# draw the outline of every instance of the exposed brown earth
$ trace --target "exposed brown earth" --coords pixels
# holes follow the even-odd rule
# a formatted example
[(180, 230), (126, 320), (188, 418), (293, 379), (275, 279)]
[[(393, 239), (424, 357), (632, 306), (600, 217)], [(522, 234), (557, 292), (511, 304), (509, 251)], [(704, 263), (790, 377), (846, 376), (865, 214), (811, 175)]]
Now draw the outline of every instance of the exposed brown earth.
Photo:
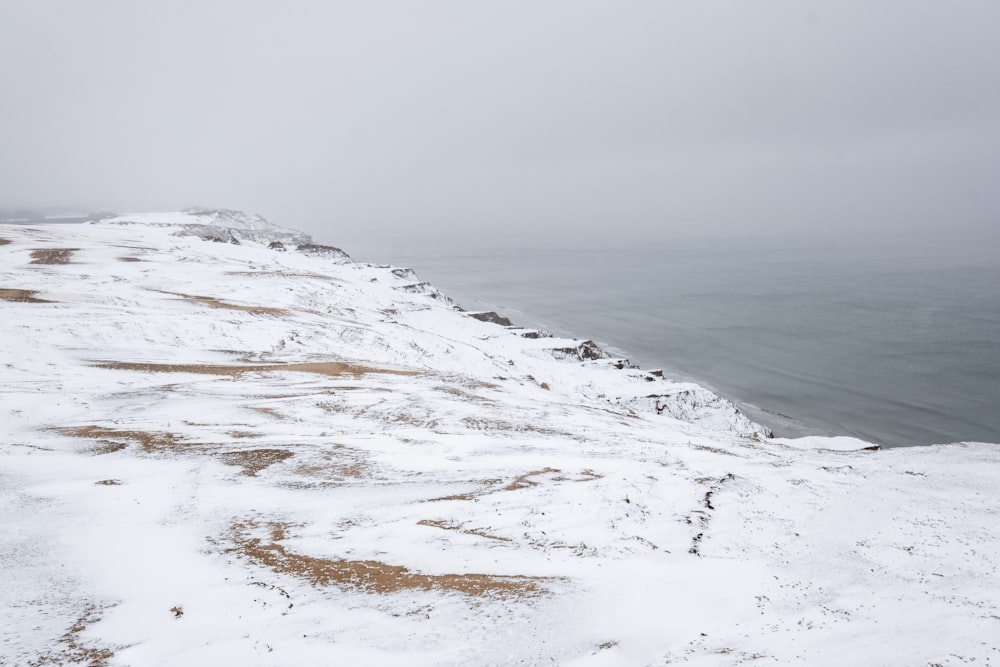
[(353, 560), (317, 558), (288, 551), (280, 542), (285, 539), (286, 524), (271, 522), (262, 527), (269, 533), (267, 538), (256, 537), (260, 527), (253, 522), (236, 523), (227, 535), (235, 546), (226, 552), (237, 553), (276, 572), (297, 576), (317, 586), (337, 586), (371, 594), (388, 594), (410, 590), (453, 592), (475, 597), (518, 597), (535, 596), (542, 593), (541, 583), (549, 580), (539, 577), (509, 576), (482, 574), (458, 574), (430, 575), (416, 573), (405, 567), (372, 560)]
[(29, 667), (39, 667), (73, 665), (84, 665), (88, 667), (106, 667), (114, 656), (114, 651), (108, 648), (85, 645), (79, 635), (89, 626), (101, 620), (101, 610), (92, 605), (84, 609), (80, 616), (58, 640), (52, 649), (28, 662)]
[(343, 282), (335, 277), (320, 274), (310, 273), (302, 273), (275, 271), (228, 271), (226, 275), (248, 276), (267, 277), (284, 277), (307, 278), (335, 282)]
[(127, 256), (123, 256), (118, 258), (119, 261), (126, 262), (138, 262), (143, 261), (139, 259), (139, 258)]
[(372, 474), (372, 468), (365, 460), (364, 454), (359, 450), (339, 444), (334, 444), (332, 449), (324, 454), (325, 461), (302, 464), (296, 467), (295, 472), (300, 475), (321, 478), (339, 480), (369, 478)]
[(240, 439), (259, 438), (263, 434), (259, 433), (250, 431), (235, 431), (228, 431), (227, 434), (230, 437), (236, 439)]
[(176, 296), (214, 308), (246, 312), (256, 315), (279, 316), (283, 316), (288, 314), (287, 310), (281, 308), (277, 308), (260, 306), (251, 306), (235, 304), (220, 300), (212, 297), (172, 292), (163, 292)]
[(31, 264), (43, 264), (48, 265), (69, 264), (73, 253), (80, 249), (74, 248), (64, 248), (62, 249), (36, 249), (31, 252), (32, 259)]
[(536, 486), (538, 482), (532, 479), (533, 477), (560, 472), (561, 470), (547, 467), (543, 469), (529, 472), (519, 476), (504, 488), (505, 491), (514, 491), (532, 486)]
[(604, 478), (601, 474), (588, 469), (586, 469), (577, 474), (580, 476), (576, 479), (563, 476), (554, 477), (552, 481), (567, 481), (584, 482)]
[(242, 474), (253, 477), (262, 470), (276, 463), (283, 461), (292, 456), (291, 452), (281, 449), (266, 449), (241, 450), (221, 453), (220, 457), (225, 464), (243, 467)]
[(107, 440), (101, 440), (99, 446), (95, 447), (90, 450), (93, 454), (98, 455), (113, 453), (122, 450), (128, 445), (123, 442), (115, 442)]
[(173, 434), (130, 430), (121, 430), (105, 428), (93, 425), (61, 428), (52, 429), (58, 432), (73, 437), (109, 441), (120, 444), (122, 440), (135, 443), (145, 452), (166, 451), (174, 451), (181, 447), (181, 443), (177, 440)]
[(11, 243), (11, 241), (6, 239), (0, 238), (0, 246), (2, 246), (7, 245)]
[(494, 432), (528, 433), (576, 439), (580, 435), (563, 430), (535, 425), (530, 422), (514, 422), (484, 417), (476, 417), (468, 416), (459, 420), (463, 425), (471, 430)]
[(462, 524), (457, 524), (439, 520), (425, 520), (417, 521), (418, 525), (433, 527), (445, 530), (449, 530), (465, 534), (477, 536), (497, 541), (510, 542), (510, 538), (503, 537), (494, 535), (481, 530), (464, 528)]
[(468, 501), (476, 499), (481, 494), (473, 493), (469, 493), (465, 494), (456, 494), (445, 496), (428, 499), (422, 502), (457, 501)]
[(357, 377), (366, 374), (372, 373), (396, 375), (418, 375), (420, 371), (379, 368), (344, 362), (311, 362), (280, 364), (219, 365), (197, 364), (172, 364), (129, 362), (102, 362), (94, 365), (99, 368), (148, 372), (171, 372), (229, 376), (237, 377), (247, 373), (284, 371), (314, 373), (331, 376), (341, 376), (347, 374)]
[(24, 303), (52, 303), (51, 301), (35, 297), (38, 292), (33, 290), (24, 290), (18, 289), (0, 288), (0, 300)]
[(527, 472), (519, 476), (502, 486), (504, 479), (485, 479), (478, 482), (483, 486), (480, 490), (464, 493), (432, 498), (421, 502), (457, 501), (463, 501), (474, 500), (480, 497), (504, 491), (514, 491), (540, 485), (539, 477), (548, 476), (551, 482), (587, 482), (600, 479), (604, 476), (588, 469), (571, 476), (564, 474), (558, 469), (548, 467), (541, 469)]

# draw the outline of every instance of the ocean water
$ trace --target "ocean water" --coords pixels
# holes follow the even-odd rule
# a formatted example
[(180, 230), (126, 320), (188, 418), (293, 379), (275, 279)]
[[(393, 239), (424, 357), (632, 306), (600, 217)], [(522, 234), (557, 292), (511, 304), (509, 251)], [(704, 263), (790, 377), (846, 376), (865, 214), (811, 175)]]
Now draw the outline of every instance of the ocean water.
[(958, 251), (933, 247), (904, 249), (889, 245), (802, 244), (794, 247), (704, 240), (681, 243), (541, 243), (434, 241), (422, 243), (358, 243), (344, 248), (358, 259), (410, 267), (465, 307), (496, 309), (521, 325), (546, 327), (555, 333), (591, 338), (647, 368), (661, 368), (674, 377), (692, 379), (733, 400), (780, 435), (823, 434), (856, 436), (891, 447), (962, 441), (1000, 442), (1000, 262), (991, 248)]

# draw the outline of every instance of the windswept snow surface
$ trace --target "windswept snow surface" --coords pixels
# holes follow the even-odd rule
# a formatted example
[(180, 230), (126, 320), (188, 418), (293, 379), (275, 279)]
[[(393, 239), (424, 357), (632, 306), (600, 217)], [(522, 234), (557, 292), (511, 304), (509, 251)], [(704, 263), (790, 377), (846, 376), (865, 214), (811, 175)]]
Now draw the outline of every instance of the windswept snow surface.
[(583, 341), (561, 340), (468, 316), (408, 270), (353, 263), (336, 249), (312, 245), (307, 237), (234, 212), (193, 211), (120, 217), (83, 225), (0, 226), (0, 664), (7, 665), (710, 665), (751, 664), (852, 665), (1000, 664), (1000, 511), (1000, 452), (995, 445), (969, 443), (879, 451), (850, 439), (775, 440), (724, 400), (695, 385), (671, 382), (608, 357)]

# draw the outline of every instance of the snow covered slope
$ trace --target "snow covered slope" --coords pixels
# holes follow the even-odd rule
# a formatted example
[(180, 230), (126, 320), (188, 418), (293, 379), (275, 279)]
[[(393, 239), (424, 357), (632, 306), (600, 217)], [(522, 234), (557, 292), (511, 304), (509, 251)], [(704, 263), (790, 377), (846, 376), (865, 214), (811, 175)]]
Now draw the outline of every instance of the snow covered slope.
[(465, 313), (407, 269), (355, 264), (342, 252), (236, 211), (198, 211), (116, 217), (89, 224), (0, 227), (0, 665), (333, 665), (997, 664), (1000, 659), (998, 446), (970, 443), (880, 451), (844, 438), (775, 439), (724, 400), (695, 385), (670, 382), (603, 353), (588, 341), (556, 339)]

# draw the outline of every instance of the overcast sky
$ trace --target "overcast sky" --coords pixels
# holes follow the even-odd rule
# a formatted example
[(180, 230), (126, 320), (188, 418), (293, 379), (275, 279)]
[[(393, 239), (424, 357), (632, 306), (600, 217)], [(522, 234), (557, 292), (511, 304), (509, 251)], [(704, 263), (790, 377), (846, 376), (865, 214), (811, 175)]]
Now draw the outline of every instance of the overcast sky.
[(243, 208), (334, 243), (341, 237), (475, 234), (613, 233), (620, 235), (718, 234), (761, 235), (877, 232), (996, 240), (1000, 224), (1000, 3), (994, 0), (580, 1), (333, 2), (0, 0), (0, 207), (62, 205), (121, 210), (178, 208), (195, 205)]

